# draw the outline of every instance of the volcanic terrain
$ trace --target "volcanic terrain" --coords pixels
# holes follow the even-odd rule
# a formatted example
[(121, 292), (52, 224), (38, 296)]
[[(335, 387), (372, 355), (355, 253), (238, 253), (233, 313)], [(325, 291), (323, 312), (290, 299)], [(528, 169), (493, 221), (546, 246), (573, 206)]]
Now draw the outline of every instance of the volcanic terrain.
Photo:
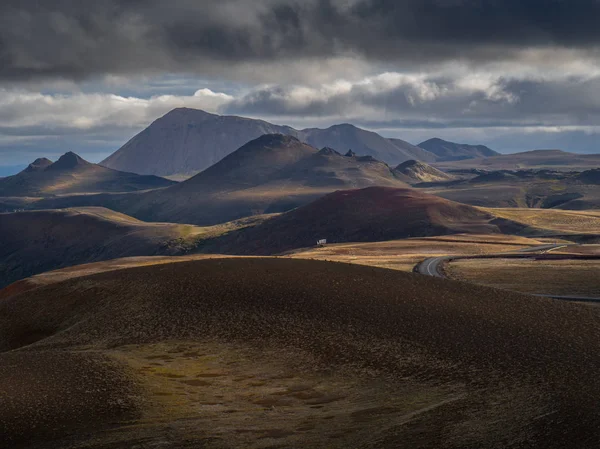
[(7, 447), (51, 448), (108, 447), (223, 448), (227, 447), (398, 448), (582, 448), (593, 447), (600, 438), (600, 416), (595, 398), (600, 393), (599, 368), (600, 317), (593, 309), (493, 289), (376, 268), (305, 260), (248, 259), (220, 259), (132, 268), (68, 280), (3, 298), (0, 302), (0, 443)]

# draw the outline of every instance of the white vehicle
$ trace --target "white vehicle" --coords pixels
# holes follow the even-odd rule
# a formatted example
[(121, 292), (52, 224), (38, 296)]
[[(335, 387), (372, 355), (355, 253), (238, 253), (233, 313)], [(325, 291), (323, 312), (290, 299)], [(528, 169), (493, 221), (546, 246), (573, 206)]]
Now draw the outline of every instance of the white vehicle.
[(326, 245), (327, 244), (327, 240), (325, 239), (321, 239), (317, 241), (317, 246), (322, 247)]

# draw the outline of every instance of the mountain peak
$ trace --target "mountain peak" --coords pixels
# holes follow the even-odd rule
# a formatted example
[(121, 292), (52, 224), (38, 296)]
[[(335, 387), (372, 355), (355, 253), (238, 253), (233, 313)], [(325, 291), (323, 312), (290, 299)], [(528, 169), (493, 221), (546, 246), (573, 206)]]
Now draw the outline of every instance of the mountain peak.
[(396, 170), (400, 170), (411, 167), (416, 166), (430, 166), (427, 164), (425, 164), (415, 160), (408, 160), (398, 165), (395, 169)]
[(265, 134), (248, 143), (250, 143), (267, 147), (271, 147), (284, 146), (292, 144), (300, 144), (301, 142), (295, 137), (289, 135), (279, 134)]
[(201, 115), (211, 116), (215, 115), (200, 109), (189, 108), (185, 107), (179, 107), (181, 108), (176, 108), (168, 112), (165, 116), (175, 115), (179, 115), (192, 114), (200, 116)]
[(200, 123), (219, 117), (215, 115), (199, 109), (182, 107), (180, 108), (176, 108), (170, 111), (158, 119), (157, 122), (165, 125), (182, 124), (193, 124)]
[(65, 170), (92, 165), (88, 162), (75, 153), (70, 151), (59, 157), (58, 161), (48, 167), (48, 169), (57, 170)]
[(42, 171), (54, 163), (50, 160), (46, 158), (38, 158), (27, 167), (24, 171), (25, 172), (31, 172)]
[(329, 147), (324, 147), (317, 153), (320, 155), (336, 155), (341, 156), (341, 154), (335, 150)]

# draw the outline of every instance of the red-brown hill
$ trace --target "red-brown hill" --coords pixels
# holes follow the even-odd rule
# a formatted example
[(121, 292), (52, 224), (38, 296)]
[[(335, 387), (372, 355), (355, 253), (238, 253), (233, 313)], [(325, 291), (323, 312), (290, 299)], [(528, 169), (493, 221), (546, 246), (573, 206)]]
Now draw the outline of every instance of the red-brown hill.
[(234, 232), (208, 243), (203, 251), (239, 254), (273, 254), (297, 248), (312, 246), (320, 239), (327, 239), (330, 243), (390, 240), (394, 239), (470, 232), (477, 233), (497, 233), (501, 230), (493, 222), (495, 217), (476, 208), (447, 200), (414, 189), (402, 188), (371, 187), (363, 189), (339, 191), (327, 195), (309, 204), (268, 220), (257, 226)]

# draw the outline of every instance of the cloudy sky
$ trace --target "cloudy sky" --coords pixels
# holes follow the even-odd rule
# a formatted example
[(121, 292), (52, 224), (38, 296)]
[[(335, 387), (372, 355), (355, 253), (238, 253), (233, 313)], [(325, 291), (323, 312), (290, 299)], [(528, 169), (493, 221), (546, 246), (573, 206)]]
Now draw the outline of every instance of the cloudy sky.
[(485, 143), (504, 153), (536, 148), (558, 148), (579, 152), (600, 152), (600, 26), (600, 2), (594, 0), (173, 0), (2, 0), (0, 7), (0, 165), (19, 165), (40, 156), (54, 157), (70, 149), (94, 161), (101, 160), (158, 117), (175, 107), (186, 106), (223, 114), (245, 115), (302, 128), (348, 122), (415, 143), (436, 136), (467, 143)]

